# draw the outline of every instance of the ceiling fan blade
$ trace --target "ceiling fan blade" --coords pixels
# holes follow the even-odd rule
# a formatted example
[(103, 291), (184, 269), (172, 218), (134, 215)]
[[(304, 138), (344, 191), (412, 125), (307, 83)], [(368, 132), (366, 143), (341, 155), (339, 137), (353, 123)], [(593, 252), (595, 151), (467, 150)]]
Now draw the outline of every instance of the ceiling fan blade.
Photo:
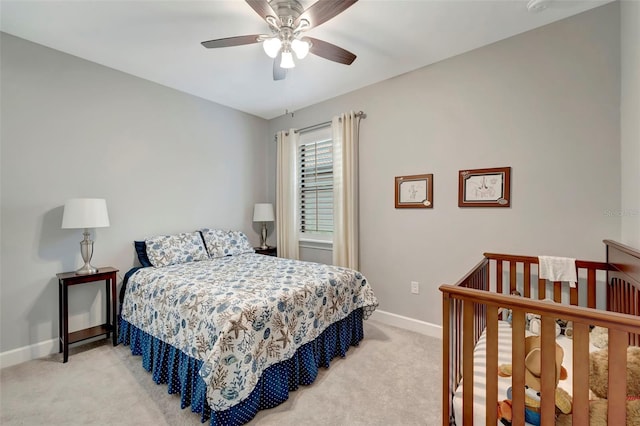
[(273, 68), (273, 80), (276, 81), (285, 79), (285, 78), (287, 74), (287, 69), (283, 68), (280, 66), (281, 60), (281, 53), (279, 53), (277, 57), (274, 59)]
[(330, 43), (310, 37), (304, 37), (312, 42), (309, 52), (326, 59), (347, 65), (351, 65), (356, 58), (356, 55), (344, 49)]
[(267, 0), (246, 0), (250, 7), (264, 19), (268, 16), (272, 16), (276, 18), (278, 17), (277, 13), (273, 9)]
[(304, 11), (295, 21), (293, 27), (297, 27), (300, 22), (304, 19), (310, 23), (308, 29), (316, 27), (338, 15), (358, 1), (359, 0), (319, 0)]
[(259, 33), (254, 35), (249, 35), (239, 36), (217, 39), (201, 42), (202, 45), (206, 48), (214, 48), (229, 47), (249, 44), (258, 43)]

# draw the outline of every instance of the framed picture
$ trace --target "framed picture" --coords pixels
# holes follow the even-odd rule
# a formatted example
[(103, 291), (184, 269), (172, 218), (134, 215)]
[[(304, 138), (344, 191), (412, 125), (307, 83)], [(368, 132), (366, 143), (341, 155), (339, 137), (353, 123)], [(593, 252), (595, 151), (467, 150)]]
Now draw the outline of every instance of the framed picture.
[(461, 170), (459, 173), (459, 194), (458, 207), (510, 207), (510, 167), (504, 167), (502, 168), (495, 168), (468, 170)]
[(400, 176), (395, 177), (395, 208), (433, 208), (433, 174), (423, 174), (419, 175)]

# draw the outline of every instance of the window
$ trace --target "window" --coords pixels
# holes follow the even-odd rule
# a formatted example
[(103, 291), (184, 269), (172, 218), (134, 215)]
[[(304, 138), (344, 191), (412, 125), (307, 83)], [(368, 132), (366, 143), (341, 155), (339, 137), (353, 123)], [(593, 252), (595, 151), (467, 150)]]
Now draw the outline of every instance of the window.
[(333, 231), (333, 144), (330, 125), (322, 128), (301, 134), (298, 145), (298, 163), (299, 215), (299, 219), (301, 236), (309, 238), (324, 239), (329, 239)]

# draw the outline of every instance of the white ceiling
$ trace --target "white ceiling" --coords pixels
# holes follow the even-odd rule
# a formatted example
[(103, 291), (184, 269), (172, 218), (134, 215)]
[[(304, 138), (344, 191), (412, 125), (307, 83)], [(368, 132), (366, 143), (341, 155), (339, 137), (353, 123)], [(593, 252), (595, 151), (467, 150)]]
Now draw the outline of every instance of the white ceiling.
[[(209, 0), (205, 1), (103, 0), (1, 0), (0, 7), (2, 31), (157, 83), (268, 119), (422, 67), (444, 59), (607, 3), (613, 0), (552, 0), (546, 9), (538, 13), (528, 12), (526, 0), (361, 0), (333, 19), (309, 31), (308, 35), (340, 46), (356, 54), (357, 58), (350, 67), (310, 55), (296, 64), (283, 81), (272, 81), (272, 62), (258, 44), (206, 50), (199, 42), (211, 39), (268, 32), (268, 25), (243, 0)], [(301, 0), (304, 7), (310, 6), (314, 0)]]

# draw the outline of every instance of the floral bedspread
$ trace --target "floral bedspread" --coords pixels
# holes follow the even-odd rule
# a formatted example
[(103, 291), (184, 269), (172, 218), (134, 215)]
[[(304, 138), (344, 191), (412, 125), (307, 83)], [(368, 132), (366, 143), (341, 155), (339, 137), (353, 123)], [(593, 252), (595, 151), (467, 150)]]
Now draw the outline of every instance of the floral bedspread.
[(263, 371), (269, 366), (292, 357), (298, 348), (319, 336), (327, 326), (346, 317), (356, 308), (363, 308), (365, 320), (374, 311), (378, 303), (364, 275), (351, 269), (255, 254), (243, 254), (234, 256), (168, 266), (143, 268), (132, 275), (128, 282), (122, 308), (122, 317), (131, 324), (181, 350), (190, 356), (203, 361), (200, 374), (207, 386), (207, 398), (211, 408), (218, 411), (227, 409), (243, 401), (255, 387)]

